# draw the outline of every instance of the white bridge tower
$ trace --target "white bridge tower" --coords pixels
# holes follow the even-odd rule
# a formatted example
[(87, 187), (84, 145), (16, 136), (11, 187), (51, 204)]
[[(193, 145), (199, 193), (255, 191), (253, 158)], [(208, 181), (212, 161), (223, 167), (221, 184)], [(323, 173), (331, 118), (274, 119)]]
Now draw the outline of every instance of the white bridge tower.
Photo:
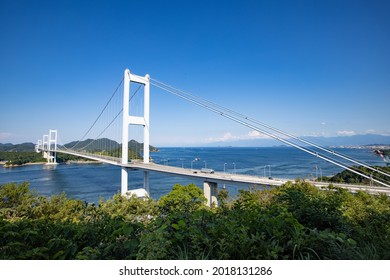
[(47, 159), (47, 164), (57, 164), (56, 160), (57, 140), (57, 130), (49, 130), (49, 134), (45, 135), (43, 135), (43, 139), (42, 140), (40, 139), (38, 140), (36, 145), (35, 146), (35, 151), (38, 153), (42, 152), (43, 153), (43, 157)]
[[(124, 72), (124, 85), (123, 108), (122, 137), (122, 155), (121, 164), (128, 164), (128, 153), (129, 131), (129, 125), (138, 125), (143, 126), (143, 163), (149, 163), (149, 146), (150, 138), (149, 140), (150, 129), (149, 125), (150, 113), (150, 78), (148, 74), (144, 77), (131, 74), (127, 68)], [(144, 85), (144, 109), (143, 116), (132, 116), (129, 111), (130, 95), (130, 83), (135, 83)], [(149, 190), (149, 176), (148, 171), (144, 171), (144, 184), (143, 188), (131, 191), (128, 190), (128, 167), (122, 167), (121, 174), (121, 194), (124, 196), (135, 194), (140, 197), (144, 196), (148, 196)]]

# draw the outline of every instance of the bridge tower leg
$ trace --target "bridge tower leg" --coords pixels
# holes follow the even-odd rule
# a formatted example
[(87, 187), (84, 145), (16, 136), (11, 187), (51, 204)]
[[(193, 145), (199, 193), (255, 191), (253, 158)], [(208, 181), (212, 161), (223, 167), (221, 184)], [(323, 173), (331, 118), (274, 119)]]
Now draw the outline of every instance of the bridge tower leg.
[[(127, 68), (124, 72), (124, 84), (123, 107), (122, 137), (122, 157), (121, 164), (128, 164), (128, 159), (129, 125), (142, 125), (144, 128), (144, 132), (143, 139), (144, 137), (143, 150), (143, 163), (149, 163), (149, 153), (150, 137), (149, 139), (150, 129), (149, 125), (150, 111), (150, 78), (148, 74), (144, 77), (131, 74)], [(144, 85), (144, 117), (135, 116), (131, 116), (129, 111), (130, 93), (130, 83), (132, 82)], [(128, 191), (128, 170), (126, 167), (122, 167), (121, 174), (121, 194), (125, 196)], [(144, 171), (144, 189), (148, 194), (149, 190), (149, 175), (147, 171)]]
[(37, 142), (36, 146), (35, 144), (35, 149), (36, 153), (40, 153), (42, 150), (42, 139), (38, 139)]
[(48, 141), (48, 154), (47, 161), (48, 159), (48, 164), (57, 164), (56, 159), (57, 141), (57, 130), (49, 130)]
[(49, 151), (48, 153), (49, 145), (49, 135), (43, 135), (42, 144), (42, 148), (43, 158), (46, 158), (48, 161), (49, 155)]
[(217, 193), (218, 195), (218, 184), (214, 182), (203, 181), (205, 182), (203, 184), (204, 194), (207, 200), (206, 203), (206, 205), (210, 207), (213, 203), (216, 206), (218, 206)]
[(57, 140), (57, 130), (49, 130), (49, 134), (45, 135), (43, 135), (43, 139), (42, 140), (38, 140), (38, 142), (36, 146), (36, 150), (38, 153), (41, 149), (44, 156), (42, 157), (47, 159), (47, 164), (57, 164), (56, 160)]

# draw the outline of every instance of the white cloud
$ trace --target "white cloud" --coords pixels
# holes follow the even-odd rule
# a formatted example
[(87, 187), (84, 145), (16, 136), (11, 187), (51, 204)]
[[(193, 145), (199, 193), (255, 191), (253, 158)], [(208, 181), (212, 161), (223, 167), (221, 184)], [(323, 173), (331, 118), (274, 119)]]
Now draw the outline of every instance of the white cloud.
[(250, 131), (247, 135), (248, 138), (245, 139), (271, 139), (271, 137), (267, 135), (261, 133), (261, 132), (254, 130), (252, 131)]
[(345, 130), (341, 131), (338, 131), (337, 134), (339, 136), (352, 136), (357, 134), (355, 131), (351, 130)]
[(379, 131), (375, 129), (369, 129), (365, 131), (364, 134), (375, 134), (383, 136), (390, 136), (390, 131)]
[(218, 137), (211, 137), (204, 140), (203, 142), (209, 143), (216, 142), (224, 142), (232, 140), (236, 140), (237, 138), (237, 136), (233, 136), (232, 133), (228, 132), (227, 132), (222, 135), (224, 136)]
[(376, 132), (376, 130), (374, 129), (369, 129), (364, 132), (367, 134), (375, 134)]
[(216, 137), (217, 141), (224, 142), (237, 139), (237, 136), (232, 135), (232, 133), (228, 132), (227, 133), (223, 133), (225, 134), (221, 137), (217, 138)]
[(256, 138), (254, 139), (259, 138), (265, 137), (264, 136), (264, 135), (257, 131), (253, 130), (254, 131), (250, 131), (248, 134), (249, 139), (250, 138)]
[(328, 135), (324, 132), (312, 132), (314, 133), (304, 134), (303, 137), (325, 137)]
[(222, 135), (224, 136), (218, 137), (211, 137), (204, 140), (203, 142), (208, 143), (220, 142), (237, 141), (241, 140), (258, 139), (269, 139), (270, 137), (263, 134), (255, 130), (253, 130), (243, 135), (234, 135), (230, 132), (227, 132)]

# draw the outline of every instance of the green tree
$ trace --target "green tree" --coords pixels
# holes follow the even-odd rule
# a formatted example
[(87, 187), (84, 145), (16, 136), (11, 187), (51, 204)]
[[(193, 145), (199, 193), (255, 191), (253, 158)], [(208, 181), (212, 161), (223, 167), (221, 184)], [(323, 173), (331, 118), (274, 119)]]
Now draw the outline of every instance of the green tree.
[(158, 205), (163, 213), (167, 213), (177, 211), (192, 212), (205, 206), (206, 198), (205, 198), (202, 190), (192, 183), (187, 186), (183, 186), (176, 183), (171, 191), (171, 192), (166, 195), (161, 197), (158, 202)]
[(186, 186), (175, 185), (171, 192), (157, 201), (150, 199), (143, 200), (135, 197), (128, 199), (116, 194), (113, 198), (95, 205), (68, 198), (63, 194), (47, 197), (41, 196), (28, 190), (28, 183), (17, 184), (13, 183), (0, 185), (0, 259), (390, 259), (390, 201), (388, 196), (371, 195), (365, 192), (350, 193), (342, 189), (331, 187), (320, 189), (298, 180), (270, 190), (249, 189), (241, 191), (236, 199), (232, 200), (227, 193), (220, 194), (221, 207), (215, 208), (206, 207), (202, 191), (193, 184)]

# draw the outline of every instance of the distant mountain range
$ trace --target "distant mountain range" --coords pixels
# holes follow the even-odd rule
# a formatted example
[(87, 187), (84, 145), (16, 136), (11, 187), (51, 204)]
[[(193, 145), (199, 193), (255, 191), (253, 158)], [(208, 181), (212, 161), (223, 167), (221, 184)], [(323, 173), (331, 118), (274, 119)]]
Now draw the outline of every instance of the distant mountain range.
[[(319, 145), (327, 147), (331, 146), (335, 147), (346, 146), (354, 146), (377, 145), (390, 145), (390, 136), (386, 136), (373, 134), (366, 134), (362, 135), (345, 136), (331, 137), (320, 137), (308, 136), (300, 137), (306, 140)], [(271, 138), (267, 139), (262, 138), (262, 139), (241, 140), (237, 141), (221, 142), (215, 142), (207, 146), (226, 146), (249, 147), (268, 147), (286, 145), (286, 144)], [(300, 146), (307, 146), (303, 143), (299, 143)], [(292, 138), (291, 141), (297, 143)]]
[[(327, 147), (331, 146), (335, 147), (346, 146), (384, 145), (390, 145), (390, 136), (386, 136), (373, 134), (367, 134), (363, 135), (346, 136), (330, 137), (315, 137), (311, 136), (307, 137), (302, 137), (304, 139), (319, 145)], [(77, 144), (76, 148), (82, 148), (86, 151), (98, 151), (103, 147), (111, 147), (111, 149), (120, 149), (122, 145), (115, 141), (106, 138), (102, 138), (97, 141), (90, 139), (84, 140), (78, 143), (78, 141), (73, 141), (64, 145), (65, 147), (70, 148)], [(222, 146), (251, 147), (268, 147), (285, 145), (286, 144), (273, 139), (252, 139), (250, 140), (246, 140), (223, 142), (215, 142), (206, 146), (213, 146), (211, 147)], [(0, 151), (18, 151), (22, 152), (29, 151), (34, 151), (35, 144), (31, 143), (13, 144), (9, 143), (3, 144), (0, 143)], [(129, 143), (129, 148), (140, 153), (143, 151), (143, 143), (140, 143), (132, 139)], [(150, 145), (150, 151), (159, 151), (156, 147)], [(302, 142), (300, 146), (306, 146)]]
[[(71, 148), (84, 150), (89, 152), (98, 151), (102, 149), (102, 147), (108, 147), (112, 150), (120, 149), (122, 145), (115, 141), (107, 138), (102, 138), (95, 140), (91, 139), (87, 139), (79, 142), (80, 141), (74, 141), (64, 145), (67, 149)], [(143, 143), (140, 143), (135, 140), (131, 140), (127, 143), (130, 150), (143, 152)], [(155, 147), (150, 145), (149, 147), (150, 151), (157, 151), (159, 150)]]
[(115, 141), (111, 140), (107, 138), (102, 138), (95, 141), (92, 139), (88, 139), (81, 141), (73, 141), (64, 145), (66, 149), (71, 149), (80, 150), (78, 149), (84, 150), (89, 152), (94, 151), (100, 150), (102, 146), (103, 147), (111, 147), (111, 149), (116, 149), (120, 147), (120, 145)]
[[(81, 141), (73, 141), (64, 145), (68, 149), (73, 147), (76, 149), (81, 149), (88, 152), (99, 151), (104, 147), (109, 147), (110, 150), (120, 149), (122, 145), (115, 141), (105, 138), (96, 140), (88, 139)], [(32, 152), (35, 148), (35, 144), (31, 143), (13, 144), (9, 143), (3, 144), (0, 143), (0, 151), (9, 152)], [(143, 151), (143, 143), (140, 143), (134, 140), (130, 140), (128, 145), (130, 150), (136, 151), (140, 153)], [(150, 151), (159, 151), (156, 147), (150, 145)]]
[(390, 136), (386, 136), (373, 134), (366, 134), (362, 135), (345, 136), (333, 137), (304, 137), (305, 139), (315, 143), (317, 143), (323, 146), (353, 146), (376, 145), (390, 145)]
[(14, 144), (8, 143), (4, 144), (0, 143), (0, 153), (1, 151), (8, 152), (30, 152), (34, 151), (35, 147), (35, 144), (31, 143)]

